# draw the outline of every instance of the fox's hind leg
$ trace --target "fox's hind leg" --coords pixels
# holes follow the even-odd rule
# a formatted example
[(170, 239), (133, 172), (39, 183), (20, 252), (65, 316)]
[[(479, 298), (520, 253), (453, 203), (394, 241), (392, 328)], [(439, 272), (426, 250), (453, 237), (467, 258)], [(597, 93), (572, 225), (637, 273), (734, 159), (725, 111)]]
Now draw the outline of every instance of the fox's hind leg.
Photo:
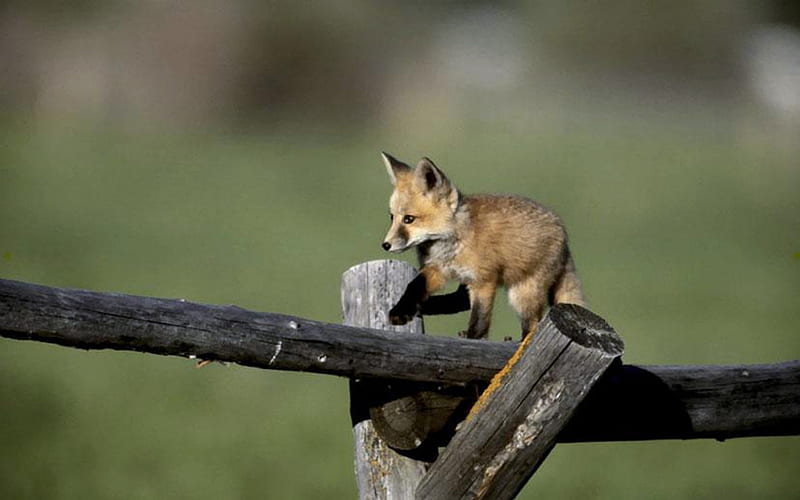
[(508, 288), (508, 296), (510, 305), (515, 311), (520, 319), (522, 332), (521, 337), (523, 338), (528, 334), (533, 332), (541, 319), (548, 304), (548, 291), (547, 287), (542, 285), (541, 281), (533, 277), (530, 277)]
[(468, 338), (479, 339), (487, 338), (490, 325), (497, 284), (493, 283), (488, 283), (481, 286), (476, 286), (472, 284), (468, 286), (471, 309), (469, 324), (467, 330), (459, 333), (459, 336)]

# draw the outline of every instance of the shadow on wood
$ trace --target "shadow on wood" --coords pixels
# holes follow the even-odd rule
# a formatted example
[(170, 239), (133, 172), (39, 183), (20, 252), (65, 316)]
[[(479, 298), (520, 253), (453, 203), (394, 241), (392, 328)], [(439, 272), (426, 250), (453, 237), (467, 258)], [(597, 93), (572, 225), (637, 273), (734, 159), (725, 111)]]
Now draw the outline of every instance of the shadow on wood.
[(617, 441), (636, 440), (713, 438), (721, 441), (730, 438), (761, 436), (800, 435), (800, 361), (783, 363), (751, 365), (687, 366), (638, 366), (615, 363), (593, 388), (559, 438), (560, 442)]
[(642, 368), (623, 364), (618, 358), (596, 384), (578, 408), (568, 424), (558, 436), (558, 442), (614, 441), (651, 439), (658, 434), (666, 437), (685, 438), (692, 435), (692, 426), (691, 419), (684, 405), (671, 390), (669, 386), (656, 375)]

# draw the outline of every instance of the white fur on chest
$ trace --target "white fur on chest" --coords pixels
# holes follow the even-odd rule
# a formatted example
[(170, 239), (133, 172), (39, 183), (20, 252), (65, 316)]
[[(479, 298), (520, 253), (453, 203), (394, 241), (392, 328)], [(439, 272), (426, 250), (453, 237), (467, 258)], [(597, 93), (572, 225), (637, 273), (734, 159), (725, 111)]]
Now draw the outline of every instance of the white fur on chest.
[(452, 280), (456, 280), (462, 283), (469, 283), (475, 279), (475, 274), (474, 270), (458, 264), (457, 258), (461, 250), (461, 243), (454, 239), (444, 239), (438, 240), (429, 247), (428, 253), (425, 257), (423, 264), (435, 266), (442, 270), (447, 279)]

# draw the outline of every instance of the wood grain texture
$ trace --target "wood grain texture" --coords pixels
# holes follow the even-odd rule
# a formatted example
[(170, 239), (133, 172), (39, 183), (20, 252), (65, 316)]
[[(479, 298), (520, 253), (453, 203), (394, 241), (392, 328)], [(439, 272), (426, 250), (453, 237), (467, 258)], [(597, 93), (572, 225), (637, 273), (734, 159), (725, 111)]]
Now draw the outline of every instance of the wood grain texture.
[[(46, 342), (82, 349), (113, 349), (232, 362), (257, 368), (312, 372), (355, 378), (383, 378), (410, 381), (465, 385), (489, 382), (514, 353), (518, 344), (378, 330), (316, 321), (280, 314), (255, 312), (232, 306), (205, 305), (182, 300), (145, 297), (51, 287), (0, 279), (0, 337)], [(564, 441), (596, 441), (711, 438), (722, 439), (753, 436), (800, 435), (800, 360), (769, 364), (681, 366), (643, 366), (615, 364), (595, 386), (560, 437)]]
[[(391, 403), (391, 382), (373, 379), (353, 379), (350, 384), (350, 400), (354, 434), (354, 457), (356, 478), (360, 500), (396, 499), (409, 498), (426, 471), (427, 463), (400, 454), (389, 447), (376, 431), (370, 414), (382, 411), (383, 406)], [(398, 261), (371, 261), (351, 268), (343, 274), (341, 291), (344, 322), (347, 325), (421, 334), (425, 331), (422, 322), (419, 317), (404, 326), (391, 326), (388, 321), (388, 311), (397, 301), (405, 286), (416, 273), (412, 266)], [(388, 398), (390, 402), (373, 407), (376, 393)], [(409, 412), (409, 417), (412, 421), (417, 415)]]
[(534, 335), (523, 343), (519, 352), (489, 386), (479, 401), (478, 410), (469, 416), (417, 488), (417, 499), (512, 499), (544, 460), (556, 442), (560, 432), (591, 388), (616, 358), (622, 354), (622, 342), (612, 328), (600, 318), (579, 306), (560, 304), (553, 307), (538, 327)]

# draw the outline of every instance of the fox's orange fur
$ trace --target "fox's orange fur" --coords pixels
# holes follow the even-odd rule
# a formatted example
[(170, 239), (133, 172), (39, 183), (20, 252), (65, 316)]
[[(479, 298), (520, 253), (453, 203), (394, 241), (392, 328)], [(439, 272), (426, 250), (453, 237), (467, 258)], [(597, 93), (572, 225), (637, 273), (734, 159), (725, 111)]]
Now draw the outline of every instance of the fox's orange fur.
[[(384, 153), (383, 158), (394, 187), (390, 200), (391, 226), (383, 244), (384, 249), (395, 252), (417, 247), (421, 268), (418, 277), (410, 283), (404, 295), (390, 313), (391, 323), (403, 324), (420, 312), (435, 314), (471, 309), (469, 328), (461, 334), (470, 338), (485, 338), (488, 334), (495, 293), (498, 286), (507, 287), (510, 303), (520, 318), (523, 336), (533, 330), (549, 305), (556, 303), (585, 304), (581, 287), (567, 243), (567, 236), (561, 220), (554, 212), (525, 197), (509, 195), (462, 195), (441, 170), (425, 157), (414, 169)], [(441, 290), (450, 279), (462, 283), (459, 291), (443, 296), (431, 296)]]

